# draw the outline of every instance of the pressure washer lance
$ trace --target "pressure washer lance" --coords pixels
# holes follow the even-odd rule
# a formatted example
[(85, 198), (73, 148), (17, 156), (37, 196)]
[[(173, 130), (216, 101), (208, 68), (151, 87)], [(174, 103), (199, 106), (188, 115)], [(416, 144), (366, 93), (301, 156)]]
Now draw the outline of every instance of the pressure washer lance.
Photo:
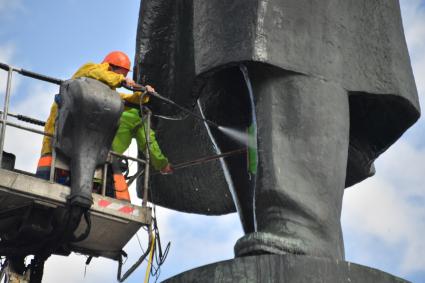
[[(160, 95), (159, 93), (155, 92), (149, 92), (149, 94), (176, 107), (188, 114), (189, 114), (198, 119), (209, 124), (209, 125), (214, 127), (220, 130), (220, 126), (216, 123), (210, 120), (206, 119), (205, 119), (201, 116), (186, 108), (167, 98)], [(136, 84), (136, 86), (132, 87), (129, 86), (123, 83), (123, 87), (133, 91), (139, 91), (143, 92), (147, 91), (146, 87), (141, 85)]]
[[(173, 165), (173, 169), (176, 170), (196, 165), (198, 165), (216, 160), (218, 159), (232, 156), (247, 152), (247, 148), (241, 148), (239, 149), (238, 149), (219, 154), (205, 157), (185, 162), (179, 163), (180, 164)], [(160, 174), (160, 172), (156, 172), (151, 174), (151, 176), (154, 175)]]
[[(241, 149), (234, 150), (219, 154), (202, 158), (197, 159), (190, 161), (184, 162), (174, 165), (173, 166), (173, 171), (178, 170), (187, 167), (198, 165), (216, 160), (222, 158), (224, 158), (243, 153), (246, 153), (247, 149), (245, 148), (239, 148)], [(141, 170), (130, 178), (127, 183), (129, 187), (138, 177), (139, 177), (143, 174), (143, 170)], [(157, 175), (161, 173), (159, 172), (155, 172), (150, 174), (150, 176)]]

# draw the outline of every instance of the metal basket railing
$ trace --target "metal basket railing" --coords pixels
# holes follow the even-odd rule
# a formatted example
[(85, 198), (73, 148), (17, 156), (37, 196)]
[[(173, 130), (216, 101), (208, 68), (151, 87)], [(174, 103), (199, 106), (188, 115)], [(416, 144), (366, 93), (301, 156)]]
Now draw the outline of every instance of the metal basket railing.
[[(2, 164), (3, 155), (6, 132), (6, 127), (9, 126), (14, 127), (19, 129), (54, 138), (56, 136), (33, 127), (29, 127), (8, 120), (7, 117), (10, 116), (17, 118), (18, 116), (25, 117), (23, 120), (32, 120), (32, 123), (41, 126), (40, 121), (30, 117), (9, 113), (9, 107), (10, 103), (13, 74), (15, 72), (24, 76), (51, 83), (58, 85), (62, 84), (63, 80), (36, 73), (23, 69), (14, 67), (10, 65), (0, 62), (0, 69), (1, 69), (7, 72), (7, 76), (6, 89), (3, 108), (3, 111), (0, 111), (0, 124), (1, 128), (0, 135), (0, 164)], [(139, 165), (143, 164), (145, 165), (144, 172), (144, 182), (143, 195), (144, 199), (142, 205), (146, 207), (148, 194), (147, 194), (149, 178), (149, 147), (148, 145), (145, 154), (146, 160), (141, 159), (120, 154), (110, 151), (109, 154), (122, 158), (138, 162)], [(102, 195), (106, 194), (107, 173), (108, 167), (108, 163), (105, 163), (103, 170), (102, 183)], [(49, 181), (54, 182), (54, 175), (56, 159), (56, 152), (53, 148), (52, 157), (52, 161)], [(146, 119), (148, 126), (150, 123), (150, 113), (149, 111)], [(148, 134), (146, 138), (150, 138)], [(109, 161), (112, 158), (108, 158)]]

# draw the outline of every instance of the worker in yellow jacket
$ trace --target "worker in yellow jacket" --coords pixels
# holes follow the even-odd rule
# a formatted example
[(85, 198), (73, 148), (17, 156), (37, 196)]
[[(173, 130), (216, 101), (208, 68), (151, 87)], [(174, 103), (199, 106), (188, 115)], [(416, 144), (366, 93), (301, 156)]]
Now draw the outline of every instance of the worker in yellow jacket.
[[(82, 77), (86, 77), (98, 80), (108, 85), (111, 89), (115, 89), (121, 86), (124, 82), (131, 87), (137, 85), (132, 79), (126, 77), (130, 69), (131, 64), (129, 58), (125, 53), (118, 51), (113, 51), (106, 56), (101, 64), (91, 63), (87, 63), (80, 68), (72, 77), (73, 80)], [(144, 124), (142, 123), (137, 109), (125, 109), (120, 120), (120, 124), (113, 142), (112, 150), (122, 154), (129, 146), (133, 137), (136, 138), (139, 151), (144, 152), (146, 144)], [(163, 173), (172, 173), (172, 168), (167, 159), (162, 153), (159, 146), (156, 141), (154, 130), (149, 129), (150, 135), (150, 156), (152, 164), (155, 169), (159, 170)], [(48, 180), (50, 173), (50, 167), (52, 160), (52, 137), (45, 136), (43, 140), (41, 155), (37, 169), (37, 176)], [(116, 190), (116, 198), (130, 201), (127, 185), (124, 180), (124, 176), (120, 175), (114, 175), (114, 179)], [(58, 111), (58, 106), (55, 101), (52, 106), (44, 129), (45, 133), (54, 134), (55, 122)], [(141, 96), (141, 92), (136, 92), (129, 94), (119, 93), (122, 99), (134, 104), (138, 104)], [(146, 86), (148, 93), (156, 91), (150, 86)], [(60, 179), (62, 172), (59, 172), (56, 177)], [(145, 96), (144, 103), (149, 100), (148, 96)]]

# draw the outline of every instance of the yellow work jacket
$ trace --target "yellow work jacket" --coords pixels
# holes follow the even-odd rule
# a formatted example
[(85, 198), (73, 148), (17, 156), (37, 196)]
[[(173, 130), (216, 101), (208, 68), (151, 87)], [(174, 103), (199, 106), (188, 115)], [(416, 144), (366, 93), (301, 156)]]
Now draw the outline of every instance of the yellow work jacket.
[[(125, 78), (122, 74), (118, 74), (109, 70), (109, 63), (104, 63), (98, 64), (89, 62), (80, 67), (77, 71), (72, 77), (72, 79), (76, 79), (81, 77), (85, 77), (95, 79), (100, 81), (108, 85), (114, 90), (118, 87), (120, 87)], [(45, 125), (44, 131), (45, 133), (54, 134), (55, 122), (58, 110), (58, 105), (54, 102), (51, 107), (50, 113)], [(139, 104), (139, 101), (141, 94), (140, 92), (135, 92), (129, 94), (119, 93), (121, 98), (125, 100), (134, 104)], [(41, 155), (50, 154), (52, 151), (52, 141), (51, 137), (44, 136), (42, 146)], [(147, 100), (143, 102), (147, 103)]]

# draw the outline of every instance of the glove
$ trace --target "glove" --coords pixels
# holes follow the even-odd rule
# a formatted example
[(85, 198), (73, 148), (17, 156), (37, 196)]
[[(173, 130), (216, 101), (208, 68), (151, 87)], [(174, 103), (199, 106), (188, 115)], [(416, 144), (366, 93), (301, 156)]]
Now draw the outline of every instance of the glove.
[(173, 173), (174, 171), (174, 169), (173, 169), (171, 164), (169, 162), (164, 168), (160, 170), (160, 173), (163, 175), (168, 175)]

